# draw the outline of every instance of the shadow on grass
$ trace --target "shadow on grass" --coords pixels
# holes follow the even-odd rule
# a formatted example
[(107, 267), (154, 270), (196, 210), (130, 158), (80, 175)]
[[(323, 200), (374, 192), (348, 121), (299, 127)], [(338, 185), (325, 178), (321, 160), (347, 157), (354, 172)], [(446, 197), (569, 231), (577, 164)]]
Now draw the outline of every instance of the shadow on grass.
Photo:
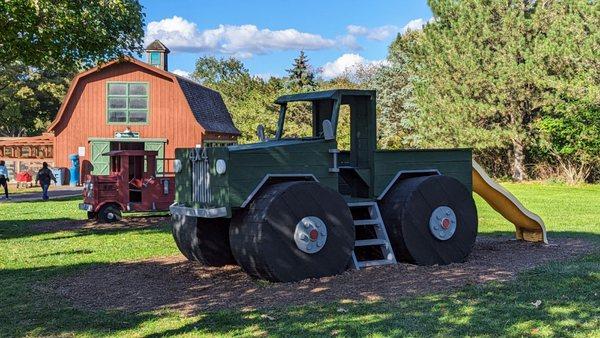
[(65, 235), (41, 239), (43, 241), (49, 241), (77, 237), (92, 234), (112, 234), (122, 232), (145, 230), (154, 230), (158, 229), (163, 232), (170, 232), (170, 218), (162, 216), (134, 216), (125, 218), (120, 222), (106, 224), (100, 223), (93, 220), (83, 220), (63, 217), (59, 218), (28, 220), (0, 220), (0, 239), (13, 239), (30, 237), (42, 234), (48, 234), (60, 232), (68, 232)]
[(126, 329), (145, 321), (153, 319), (153, 315), (144, 315), (140, 314), (129, 316), (118, 311), (109, 311), (93, 313), (73, 309), (64, 300), (52, 295), (47, 289), (37, 284), (53, 277), (71, 273), (76, 270), (89, 268), (99, 265), (91, 263), (66, 266), (55, 266), (39, 268), (11, 270), (5, 269), (0, 271), (0, 285), (4, 286), (0, 292), (0, 336), (7, 337), (30, 335), (39, 336), (47, 336), (108, 332), (121, 329)]
[[(79, 255), (90, 254), (94, 252), (93, 250), (85, 249), (79, 249), (77, 250), (59, 251), (51, 253), (43, 254), (32, 256), (32, 258), (39, 258), (55, 256), (72, 255)], [(57, 238), (52, 238), (55, 239)]]
[[(351, 336), (377, 335), (390, 336), (415, 335), (429, 336), (435, 334), (446, 336), (481, 335), (495, 336), (500, 335), (518, 336), (536, 334), (562, 336), (571, 336), (576, 334), (591, 335), (597, 333), (599, 298), (593, 295), (599, 288), (600, 253), (577, 260), (552, 264), (522, 274), (513, 282), (487, 284), (483, 286), (470, 286), (449, 294), (439, 294), (403, 299), (393, 302), (360, 303), (344, 304), (340, 303), (320, 304), (267, 311), (223, 311), (202, 313), (195, 317), (183, 318), (173, 313), (155, 312), (90, 311), (73, 309), (69, 303), (51, 293), (38, 283), (50, 277), (63, 275), (73, 269), (81, 270), (104, 264), (82, 264), (74, 266), (0, 271), (0, 285), (11, 286), (1, 289), (0, 298), (3, 305), (0, 309), (0, 336), (36, 335), (41, 336), (126, 334), (128, 330), (136, 331), (139, 336), (158, 337), (182, 334), (235, 335), (320, 336), (330, 335)], [(535, 306), (537, 300), (542, 302)]]

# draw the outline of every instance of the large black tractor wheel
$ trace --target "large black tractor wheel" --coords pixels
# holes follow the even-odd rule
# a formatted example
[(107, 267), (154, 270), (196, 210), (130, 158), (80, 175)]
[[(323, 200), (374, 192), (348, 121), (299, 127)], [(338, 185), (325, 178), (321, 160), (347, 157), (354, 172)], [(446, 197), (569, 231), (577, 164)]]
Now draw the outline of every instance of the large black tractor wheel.
[(464, 261), (473, 249), (477, 233), (477, 210), (471, 194), (462, 183), (453, 178), (441, 175), (405, 179), (400, 182), (389, 191), (380, 203), (381, 214), (384, 222), (397, 259), (421, 265), (447, 264)]
[(106, 204), (100, 208), (96, 216), (99, 222), (104, 223), (111, 223), (121, 221), (122, 217), (121, 211), (118, 205), (112, 204)]
[(229, 244), (229, 219), (221, 218), (209, 219), (178, 215), (172, 215), (172, 233), (176, 243), (181, 253), (189, 260), (196, 261), (208, 266), (222, 266), (230, 264), (235, 264), (235, 260), (232, 255)]
[(230, 241), (233, 254), (240, 266), (249, 274), (258, 278), (279, 282), (297, 281), (308, 278), (315, 278), (338, 274), (346, 270), (353, 250), (355, 237), (353, 221), (349, 208), (340, 194), (315, 182), (285, 182), (266, 187), (258, 197), (245, 209), (236, 214), (232, 221), (230, 229)]

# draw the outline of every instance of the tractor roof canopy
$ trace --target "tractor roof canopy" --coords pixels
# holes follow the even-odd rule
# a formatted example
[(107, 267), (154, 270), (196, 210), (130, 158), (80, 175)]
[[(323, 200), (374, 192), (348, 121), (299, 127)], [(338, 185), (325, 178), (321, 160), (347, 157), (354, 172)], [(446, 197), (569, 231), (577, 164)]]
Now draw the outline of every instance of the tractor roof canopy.
[(341, 104), (344, 104), (344, 97), (368, 96), (369, 97), (375, 98), (376, 92), (373, 90), (365, 90), (343, 89), (337, 89), (333, 90), (321, 91), (316, 92), (302, 93), (289, 95), (285, 95), (278, 98), (274, 103), (280, 104), (284, 104), (288, 102), (308, 101), (331, 100), (342, 100)]
[[(297, 94), (281, 96), (274, 102), (281, 105), (277, 130), (276, 139), (289, 139), (285, 135), (286, 113), (289, 103), (303, 101), (312, 103), (312, 137), (303, 137), (299, 139), (307, 139), (324, 138), (325, 133), (323, 124), (327, 119), (331, 124), (334, 139), (337, 134), (340, 106), (345, 105), (349, 106), (351, 128), (350, 133), (352, 153), (357, 155), (359, 150), (365, 153), (360, 155), (365, 158), (370, 151), (374, 151), (376, 147), (376, 92), (372, 90), (337, 89), (333, 90)], [(299, 137), (290, 137), (297, 139)]]

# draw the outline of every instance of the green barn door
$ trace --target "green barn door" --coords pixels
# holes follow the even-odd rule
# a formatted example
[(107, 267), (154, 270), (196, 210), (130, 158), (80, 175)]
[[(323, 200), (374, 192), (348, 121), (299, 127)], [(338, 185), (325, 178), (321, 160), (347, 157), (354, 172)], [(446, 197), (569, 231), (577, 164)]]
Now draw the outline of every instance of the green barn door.
[(93, 169), (92, 173), (96, 175), (107, 175), (109, 172), (109, 162), (110, 160), (108, 156), (102, 156), (102, 154), (110, 151), (110, 141), (91, 141), (91, 162), (93, 166)]
[(164, 161), (162, 160), (164, 157), (164, 142), (156, 141), (152, 141), (148, 142), (148, 140), (145, 144), (144, 149), (147, 151), (158, 151), (157, 159), (157, 174), (162, 174), (164, 170), (163, 165), (164, 167)]

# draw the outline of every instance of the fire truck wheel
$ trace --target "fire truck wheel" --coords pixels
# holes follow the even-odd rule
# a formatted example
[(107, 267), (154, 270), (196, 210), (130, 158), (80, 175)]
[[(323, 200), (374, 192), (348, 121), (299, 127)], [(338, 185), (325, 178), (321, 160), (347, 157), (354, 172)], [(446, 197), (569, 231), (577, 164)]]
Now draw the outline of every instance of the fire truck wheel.
[(456, 179), (441, 175), (410, 178), (401, 181), (389, 191), (380, 203), (381, 214), (397, 259), (423, 265), (448, 264), (458, 262), (463, 262), (472, 251), (476, 238), (478, 221), (476, 208), (472, 195), (466, 187)]
[(92, 212), (88, 211), (87, 214), (87, 219), (89, 220), (93, 220), (97, 218), (97, 214), (96, 212)]
[(111, 204), (109, 204), (101, 207), (98, 213), (97, 217), (99, 222), (104, 223), (110, 223), (120, 221), (122, 218), (121, 212), (119, 207), (115, 205)]
[(343, 272), (348, 266), (354, 246), (355, 237), (353, 221), (349, 208), (340, 194), (315, 182), (286, 182), (272, 185), (264, 189), (260, 195), (245, 209), (235, 214), (230, 227), (230, 241), (233, 254), (239, 265), (249, 274), (258, 278), (279, 282), (287, 282), (333, 275)]
[(197, 261), (204, 265), (211, 266), (222, 266), (230, 264), (235, 264), (235, 260), (232, 255), (229, 244), (229, 227), (230, 219), (220, 218), (212, 219), (208, 219), (177, 215), (173, 215), (173, 225), (172, 232), (176, 243), (179, 249), (188, 260)]

